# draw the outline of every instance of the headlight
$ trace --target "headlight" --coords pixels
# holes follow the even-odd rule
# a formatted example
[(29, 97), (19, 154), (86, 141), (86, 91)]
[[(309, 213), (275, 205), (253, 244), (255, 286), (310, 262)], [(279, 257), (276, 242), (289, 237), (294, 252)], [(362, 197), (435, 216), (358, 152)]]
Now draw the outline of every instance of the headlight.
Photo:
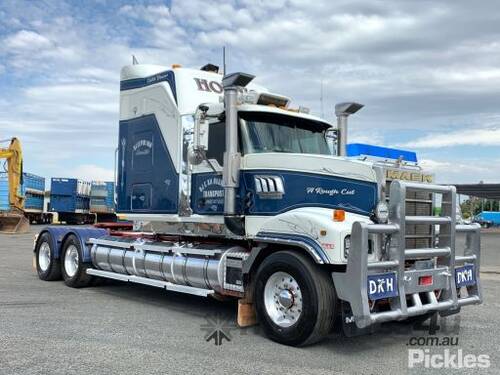
[(351, 243), (351, 239), (350, 235), (347, 235), (344, 239), (344, 255), (345, 259), (347, 259), (349, 255), (349, 252)]
[(376, 216), (378, 222), (381, 223), (387, 223), (389, 215), (389, 211), (388, 206), (386, 202), (380, 201), (377, 205), (375, 209), (375, 218)]

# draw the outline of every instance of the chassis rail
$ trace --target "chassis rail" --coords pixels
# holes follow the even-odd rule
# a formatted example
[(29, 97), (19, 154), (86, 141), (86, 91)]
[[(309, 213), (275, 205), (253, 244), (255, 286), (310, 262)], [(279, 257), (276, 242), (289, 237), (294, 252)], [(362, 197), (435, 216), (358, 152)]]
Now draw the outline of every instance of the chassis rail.
[[(353, 224), (351, 236), (351, 246), (345, 273), (331, 273), (339, 298), (349, 303), (351, 308), (354, 322), (358, 328), (364, 328), (374, 324), (394, 320), (403, 320), (410, 317), (436, 311), (446, 315), (458, 312), (462, 306), (482, 303), (482, 297), (479, 274), (480, 262), (480, 226), (476, 224), (468, 225), (456, 225), (456, 190), (454, 186), (446, 186), (398, 181), (394, 181), (390, 186), (389, 224), (372, 224), (357, 222)], [(383, 272), (395, 272), (397, 296), (388, 298), (388, 309), (380, 312), (371, 311), (368, 292), (368, 277)], [(432, 192), (441, 194), (443, 199), (441, 216), (406, 216), (405, 203), (407, 190)], [(405, 223), (413, 223), (433, 225), (440, 225), (438, 248), (405, 249)], [(464, 287), (467, 291), (467, 295), (462, 297), (456, 285), (455, 267), (470, 264), (474, 266), (475, 283)], [(380, 261), (368, 263), (369, 237), (374, 235), (385, 236), (388, 243)], [(466, 243), (463, 256), (455, 256), (455, 236), (458, 231), (466, 234)], [(432, 259), (434, 267), (425, 269), (408, 267), (407, 260)], [(432, 276), (432, 285), (420, 285), (418, 281), (421, 276)], [(435, 290), (441, 290), (440, 294), (436, 295)]]

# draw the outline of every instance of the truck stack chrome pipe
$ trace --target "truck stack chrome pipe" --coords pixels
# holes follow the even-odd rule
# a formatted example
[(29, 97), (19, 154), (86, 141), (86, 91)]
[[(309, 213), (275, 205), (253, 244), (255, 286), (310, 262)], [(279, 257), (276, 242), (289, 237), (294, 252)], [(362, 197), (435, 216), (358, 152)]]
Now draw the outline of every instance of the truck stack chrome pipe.
[(352, 102), (346, 102), (344, 103), (340, 103), (335, 105), (335, 113), (337, 117), (337, 124), (338, 130), (337, 137), (338, 141), (337, 148), (337, 152), (338, 156), (346, 156), (347, 154), (346, 148), (347, 142), (347, 117), (350, 115), (355, 113), (361, 109), (364, 105), (358, 103)]
[(239, 185), (240, 154), (238, 151), (238, 115), (237, 111), (238, 97), (239, 90), (247, 85), (253, 80), (254, 76), (249, 74), (241, 73), (234, 73), (225, 76), (222, 81), (224, 92), (226, 132), (226, 151), (224, 155), (224, 163), (223, 176), (225, 197), (224, 198), (224, 212), (226, 216), (231, 216), (236, 214), (235, 204), (236, 190)]

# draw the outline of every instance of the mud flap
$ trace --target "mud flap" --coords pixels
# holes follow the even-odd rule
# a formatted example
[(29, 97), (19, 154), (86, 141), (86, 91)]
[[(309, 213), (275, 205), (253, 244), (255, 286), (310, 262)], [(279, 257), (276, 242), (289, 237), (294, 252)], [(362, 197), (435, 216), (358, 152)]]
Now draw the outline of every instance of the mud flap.
[(0, 233), (11, 234), (17, 234), (26, 233), (29, 231), (30, 225), (29, 221), (24, 215), (16, 213), (4, 213), (0, 215)]
[(449, 316), (457, 314), (461, 311), (461, 307), (459, 306), (458, 308), (454, 309), (444, 310), (439, 312), (439, 314), (442, 318), (443, 317)]
[(346, 337), (353, 337), (361, 335), (365, 335), (373, 333), (377, 330), (379, 324), (373, 324), (368, 326), (364, 328), (358, 328), (354, 321), (354, 317), (349, 303), (345, 301), (341, 301), (341, 310), (342, 328), (343, 332)]

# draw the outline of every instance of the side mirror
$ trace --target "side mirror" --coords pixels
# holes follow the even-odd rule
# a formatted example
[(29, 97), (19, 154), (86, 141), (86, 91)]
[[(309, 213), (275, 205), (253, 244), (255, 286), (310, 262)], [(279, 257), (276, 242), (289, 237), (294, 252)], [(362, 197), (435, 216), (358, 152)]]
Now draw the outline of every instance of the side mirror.
[(209, 127), (209, 123), (207, 117), (207, 113), (210, 108), (206, 105), (200, 105), (195, 115), (193, 131), (194, 134), (192, 147), (189, 148), (189, 160), (193, 165), (197, 165), (201, 163), (205, 158), (205, 154), (208, 147)]
[(338, 134), (337, 129), (331, 128), (330, 128), (325, 131), (325, 139), (327, 143), (330, 150), (331, 155), (337, 155), (337, 142)]
[(209, 149), (208, 148), (209, 134), (209, 124), (208, 120), (204, 119), (200, 121), (198, 127), (198, 140), (199, 144), (197, 145), (198, 149), (205, 150)]

